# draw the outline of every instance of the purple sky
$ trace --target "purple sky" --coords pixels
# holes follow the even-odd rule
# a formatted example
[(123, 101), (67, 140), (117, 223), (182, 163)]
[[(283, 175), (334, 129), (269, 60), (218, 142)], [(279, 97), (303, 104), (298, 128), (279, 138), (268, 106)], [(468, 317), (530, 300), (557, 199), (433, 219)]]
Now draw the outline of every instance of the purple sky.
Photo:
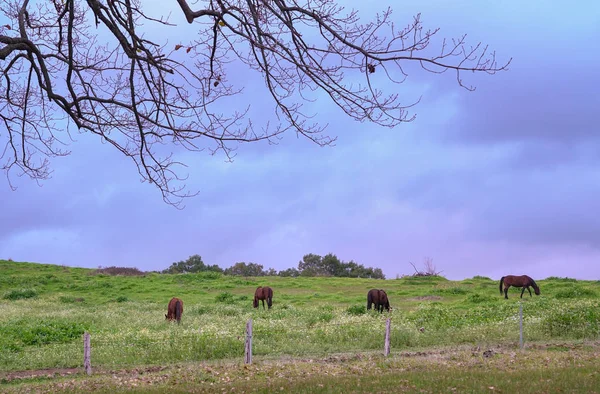
[[(280, 270), (295, 266), (305, 253), (335, 253), (340, 258), (383, 269), (388, 278), (414, 272), (409, 262), (420, 266), (427, 256), (450, 280), (482, 275), (497, 278), (506, 274), (526, 274), (540, 279), (550, 276), (600, 279), (600, 131), (598, 112), (600, 108), (600, 3), (591, 1), (575, 3), (519, 0), (451, 2), (432, 0), (403, 2), (395, 7), (394, 17), (403, 26), (420, 10), (426, 27), (441, 27), (441, 35), (451, 37), (461, 33), (490, 45), (502, 59), (514, 58), (509, 71), (493, 76), (467, 75), (478, 90), (471, 93), (457, 86), (453, 75), (415, 74), (399, 90), (409, 101), (423, 95), (415, 122), (388, 129), (349, 120), (327, 101), (318, 101), (318, 120), (329, 123), (328, 134), (339, 137), (335, 147), (321, 148), (291, 133), (277, 146), (262, 144), (241, 145), (234, 163), (225, 163), (223, 157), (199, 153), (180, 156), (189, 166), (188, 187), (201, 193), (185, 202), (186, 208), (180, 211), (165, 204), (154, 186), (140, 183), (136, 168), (116, 150), (85, 134), (70, 146), (71, 156), (53, 161), (54, 177), (40, 186), (28, 179), (10, 178), (19, 189), (13, 192), (6, 181), (0, 181), (0, 258), (87, 267), (116, 265), (158, 270), (198, 253), (206, 263), (228, 267), (238, 261), (253, 262)], [(350, 7), (360, 7), (358, 0), (338, 0)], [(378, 2), (381, 9), (395, 1)], [(6, 143), (0, 129), (0, 145)]]

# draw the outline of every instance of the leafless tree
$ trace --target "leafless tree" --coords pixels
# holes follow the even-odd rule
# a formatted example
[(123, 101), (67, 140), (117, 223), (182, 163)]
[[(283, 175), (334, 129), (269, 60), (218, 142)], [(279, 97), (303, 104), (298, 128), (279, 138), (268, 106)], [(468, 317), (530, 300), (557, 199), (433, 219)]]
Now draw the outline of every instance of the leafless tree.
[(424, 269), (423, 271), (419, 271), (413, 263), (411, 261), (410, 263), (415, 271), (415, 273), (411, 276), (438, 276), (444, 271), (437, 271), (437, 269), (433, 263), (433, 259), (430, 257), (425, 257), (424, 260), (423, 265)]
[[(391, 127), (414, 118), (407, 110), (417, 102), (403, 103), (396, 87), (406, 80), (408, 67), (413, 64), (431, 73), (454, 72), (459, 85), (472, 90), (462, 79), (463, 72), (495, 73), (506, 68), (509, 62), (497, 64), (495, 53), (480, 43), (469, 46), (464, 37), (436, 42), (438, 29), (424, 30), (419, 14), (404, 27), (398, 28), (389, 8), (370, 22), (361, 24), (356, 11), (348, 12), (334, 0), (197, 0), (192, 9), (186, 0), (163, 0), (160, 15), (151, 15), (142, 0), (3, 0), (0, 9), (0, 136), (6, 142), (0, 152), (0, 165), (10, 181), (11, 170), (39, 181), (47, 179), (51, 173), (49, 159), (70, 154), (66, 148), (74, 132), (95, 134), (133, 160), (143, 180), (156, 184), (166, 202), (176, 205), (189, 194), (177, 167), (185, 165), (174, 159), (173, 154), (180, 146), (193, 151), (209, 149), (211, 153), (222, 152), (230, 159), (238, 143), (266, 140), (276, 142), (284, 132), (292, 130), (321, 145), (331, 144), (334, 139), (324, 133), (324, 126), (311, 120), (313, 114), (304, 112), (303, 105), (321, 93), (353, 119)], [(266, 94), (274, 110), (274, 118), (257, 125), (248, 116), (249, 104), (255, 98), (245, 95), (246, 103), (231, 98), (241, 94), (243, 88), (227, 77), (240, 65), (257, 73), (264, 81)], [(184, 28), (171, 22), (173, 12), (182, 12), (198, 34), (175, 43), (168, 43), (165, 32)]]

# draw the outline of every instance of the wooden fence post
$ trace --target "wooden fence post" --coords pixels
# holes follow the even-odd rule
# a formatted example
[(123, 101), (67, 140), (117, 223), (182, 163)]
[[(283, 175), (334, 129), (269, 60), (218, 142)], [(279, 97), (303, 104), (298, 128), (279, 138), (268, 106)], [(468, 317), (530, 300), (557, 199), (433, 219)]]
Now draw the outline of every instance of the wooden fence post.
[(251, 364), (252, 362), (252, 319), (249, 319), (246, 325), (246, 330), (245, 351), (245, 356), (244, 363), (247, 364)]
[(519, 303), (519, 314), (520, 332), (520, 339), (519, 343), (521, 350), (523, 347), (523, 310), (522, 303)]
[(83, 336), (84, 348), (84, 368), (87, 375), (91, 375), (92, 374), (91, 363), (91, 351), (90, 334), (86, 331)]
[(391, 320), (389, 317), (386, 322), (385, 340), (384, 349), (384, 356), (388, 356), (390, 352), (390, 326)]

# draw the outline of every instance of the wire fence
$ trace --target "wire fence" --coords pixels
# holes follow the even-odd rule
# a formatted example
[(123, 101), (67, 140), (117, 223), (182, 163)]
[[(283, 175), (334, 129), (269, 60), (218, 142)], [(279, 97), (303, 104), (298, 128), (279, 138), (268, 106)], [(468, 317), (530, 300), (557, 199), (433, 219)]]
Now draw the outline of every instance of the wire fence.
[(3, 365), (10, 365), (13, 369), (64, 368), (71, 367), (82, 368), (90, 374), (93, 367), (118, 368), (142, 365), (160, 365), (216, 359), (237, 359), (251, 364), (253, 355), (278, 357), (283, 355), (302, 356), (367, 351), (381, 351), (385, 356), (414, 347), (427, 347), (450, 343), (476, 344), (504, 342), (525, 348), (528, 341), (536, 341), (551, 338), (600, 339), (600, 322), (581, 311), (567, 308), (563, 311), (552, 311), (556, 314), (551, 321), (538, 314), (526, 304), (519, 304), (518, 308), (499, 321), (464, 327), (453, 325), (439, 329), (438, 320), (425, 320), (422, 327), (397, 315), (386, 319), (380, 317), (362, 321), (338, 322), (319, 321), (310, 323), (275, 320), (259, 318), (234, 326), (225, 327), (219, 332), (186, 328), (174, 324), (168, 333), (143, 331), (123, 334), (113, 332), (86, 332), (83, 342), (47, 345), (37, 348), (38, 354), (1, 354), (0, 359)]

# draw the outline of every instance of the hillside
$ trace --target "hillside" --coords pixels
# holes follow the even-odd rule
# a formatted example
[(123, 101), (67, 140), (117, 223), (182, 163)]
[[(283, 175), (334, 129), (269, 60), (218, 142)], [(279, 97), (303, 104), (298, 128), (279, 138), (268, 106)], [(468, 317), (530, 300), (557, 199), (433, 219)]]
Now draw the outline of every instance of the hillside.
[[(91, 332), (95, 365), (110, 367), (159, 364), (208, 359), (240, 358), (243, 354), (244, 330), (247, 319), (254, 319), (254, 354), (258, 357), (321, 355), (343, 352), (381, 351), (386, 317), (392, 317), (392, 351), (464, 344), (490, 344), (517, 345), (519, 337), (518, 325), (519, 289), (511, 288), (508, 301), (500, 295), (497, 280), (479, 277), (458, 281), (450, 281), (440, 277), (413, 277), (391, 280), (336, 278), (231, 277), (213, 273), (168, 275), (153, 273), (136, 276), (116, 276), (97, 274), (96, 270), (29, 263), (0, 261), (0, 371), (81, 366), (81, 334), (85, 331)], [(542, 295), (531, 297), (526, 293), (522, 300), (526, 342), (573, 339), (597, 339), (600, 331), (600, 282), (550, 278), (538, 281)], [(393, 311), (382, 314), (365, 311), (366, 293), (370, 288), (381, 288), (387, 291)], [(274, 290), (273, 310), (253, 309), (251, 304), (255, 287), (269, 284)], [(165, 322), (166, 305), (173, 295), (185, 300), (181, 326)]]

